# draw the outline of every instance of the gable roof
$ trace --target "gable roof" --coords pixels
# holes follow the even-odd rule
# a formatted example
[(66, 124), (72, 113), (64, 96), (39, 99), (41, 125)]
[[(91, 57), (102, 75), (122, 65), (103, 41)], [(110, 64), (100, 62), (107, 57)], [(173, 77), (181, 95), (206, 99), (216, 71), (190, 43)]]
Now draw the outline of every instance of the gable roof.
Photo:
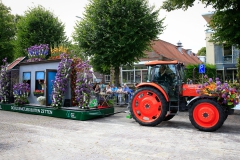
[(24, 57), (20, 57), (18, 58), (12, 62), (12, 63), (8, 65), (7, 70), (11, 70), (12, 69), (26, 58)]
[(162, 40), (156, 40), (152, 41), (151, 47), (154, 52), (159, 55), (161, 55), (165, 57), (170, 60), (176, 60), (185, 64), (200, 64), (202, 63), (201, 60), (199, 60), (197, 56), (193, 53), (188, 54), (186, 49), (181, 48), (181, 51), (178, 50), (178, 46), (172, 44)]

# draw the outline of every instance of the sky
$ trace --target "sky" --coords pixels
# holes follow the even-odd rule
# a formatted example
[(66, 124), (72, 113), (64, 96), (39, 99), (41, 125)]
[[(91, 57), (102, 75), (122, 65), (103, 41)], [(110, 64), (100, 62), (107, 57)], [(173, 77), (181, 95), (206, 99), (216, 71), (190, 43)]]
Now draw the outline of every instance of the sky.
[[(196, 3), (193, 7), (188, 9), (187, 11), (179, 10), (168, 12), (161, 10), (159, 14), (159, 20), (165, 17), (164, 24), (166, 28), (161, 35), (158, 36), (158, 38), (165, 41), (175, 45), (180, 41), (182, 44), (184, 49), (192, 49), (193, 53), (197, 53), (202, 47), (206, 47), (205, 34), (206, 27), (207, 23), (201, 15), (208, 13), (213, 10), (211, 7), (205, 8), (205, 6), (201, 4)], [(48, 10), (50, 10), (59, 20), (65, 24), (65, 31), (67, 36), (71, 39), (71, 35), (74, 30), (75, 23), (80, 19), (76, 16), (81, 17), (85, 10), (86, 5), (89, 3), (89, 0), (63, 0), (59, 1), (53, 0), (0, 0), (6, 6), (11, 8), (12, 14), (24, 15), (24, 12), (31, 8), (36, 6), (41, 5)], [(161, 7), (163, 0), (149, 0), (150, 6), (155, 5), (156, 8)]]

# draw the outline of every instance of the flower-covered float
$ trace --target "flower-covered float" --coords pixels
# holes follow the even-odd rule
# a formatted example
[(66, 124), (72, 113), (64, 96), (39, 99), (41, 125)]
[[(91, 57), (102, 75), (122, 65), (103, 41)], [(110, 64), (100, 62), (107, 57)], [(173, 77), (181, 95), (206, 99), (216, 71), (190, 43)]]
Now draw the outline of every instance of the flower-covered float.
[[(13, 83), (12, 78), (16, 81), (15, 77), (11, 77), (11, 69), (7, 69), (12, 65), (8, 64), (6, 59), (3, 59), (4, 65), (2, 65), (0, 81), (0, 101), (1, 99), (0, 109), (5, 110), (21, 112), (33, 114), (38, 114), (57, 117), (84, 120), (90, 119), (101, 116), (113, 114), (114, 110), (113, 106), (99, 106), (94, 96), (92, 95), (93, 91), (91, 83), (92, 83), (92, 73), (89, 61), (84, 61), (79, 58), (70, 55), (66, 48), (61, 47), (52, 49), (53, 54), (49, 53), (49, 49), (47, 44), (33, 46), (27, 49), (28, 53), (28, 59), (15, 66), (15, 71), (18, 70), (17, 76), (18, 78), (17, 83)], [(13, 102), (9, 100), (11, 96), (15, 98)]]

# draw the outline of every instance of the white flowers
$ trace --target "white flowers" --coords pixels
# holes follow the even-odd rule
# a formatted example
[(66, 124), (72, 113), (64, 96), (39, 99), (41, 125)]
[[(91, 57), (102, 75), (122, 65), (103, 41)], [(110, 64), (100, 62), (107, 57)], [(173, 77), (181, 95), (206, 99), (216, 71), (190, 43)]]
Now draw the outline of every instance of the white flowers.
[(45, 102), (46, 100), (47, 99), (43, 96), (39, 96), (37, 99), (38, 102)]

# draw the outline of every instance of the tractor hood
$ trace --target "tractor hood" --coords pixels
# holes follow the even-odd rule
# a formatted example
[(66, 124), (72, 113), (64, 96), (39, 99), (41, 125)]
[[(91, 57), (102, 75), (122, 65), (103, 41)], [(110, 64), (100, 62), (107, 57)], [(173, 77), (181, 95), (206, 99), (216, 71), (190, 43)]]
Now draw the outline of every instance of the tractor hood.
[(198, 94), (197, 91), (199, 88), (200, 84), (183, 84), (183, 91), (182, 96), (187, 97), (195, 97), (200, 95)]

